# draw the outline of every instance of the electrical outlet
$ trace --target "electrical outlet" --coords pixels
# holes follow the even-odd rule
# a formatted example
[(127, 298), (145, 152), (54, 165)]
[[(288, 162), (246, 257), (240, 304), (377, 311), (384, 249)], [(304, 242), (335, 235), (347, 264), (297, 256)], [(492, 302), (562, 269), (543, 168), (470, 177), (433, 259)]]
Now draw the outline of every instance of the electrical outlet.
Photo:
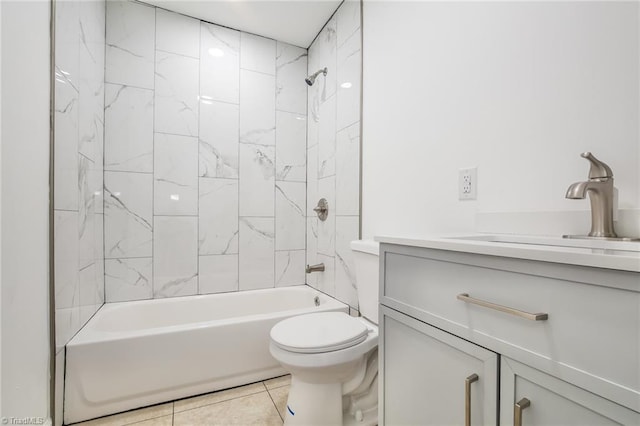
[(460, 169), (459, 172), (458, 186), (459, 200), (473, 200), (477, 199), (477, 166), (472, 168), (464, 169)]

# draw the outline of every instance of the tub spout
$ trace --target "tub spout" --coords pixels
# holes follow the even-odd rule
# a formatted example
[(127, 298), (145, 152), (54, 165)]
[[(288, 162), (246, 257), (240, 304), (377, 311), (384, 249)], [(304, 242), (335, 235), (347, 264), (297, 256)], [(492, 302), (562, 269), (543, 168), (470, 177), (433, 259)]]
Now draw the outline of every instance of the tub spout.
[(306, 266), (305, 270), (307, 274), (309, 274), (313, 272), (321, 272), (325, 270), (325, 268), (324, 263), (318, 263), (320, 264), (312, 265), (306, 265)]

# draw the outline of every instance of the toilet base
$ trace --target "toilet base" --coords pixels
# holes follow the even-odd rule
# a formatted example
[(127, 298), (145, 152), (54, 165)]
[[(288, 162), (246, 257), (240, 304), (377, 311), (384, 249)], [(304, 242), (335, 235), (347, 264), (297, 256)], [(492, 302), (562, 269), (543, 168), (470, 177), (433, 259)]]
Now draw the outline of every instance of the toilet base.
[(287, 402), (286, 413), (284, 421), (285, 426), (318, 426), (341, 425), (343, 420), (342, 387), (342, 383), (330, 383), (324, 384), (303, 382), (292, 375), (291, 385)]

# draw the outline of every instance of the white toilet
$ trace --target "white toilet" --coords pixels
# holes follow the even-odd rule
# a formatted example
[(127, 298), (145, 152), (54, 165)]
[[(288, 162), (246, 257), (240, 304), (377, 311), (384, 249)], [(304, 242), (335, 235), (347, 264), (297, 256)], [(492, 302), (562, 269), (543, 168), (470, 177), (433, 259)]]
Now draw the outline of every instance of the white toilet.
[(270, 352), (292, 376), (285, 420), (286, 426), (299, 425), (376, 425), (378, 396), (377, 381), (378, 366), (377, 357), (378, 333), (378, 243), (371, 241), (352, 241), (351, 246), (353, 252), (360, 312), (362, 316), (357, 318), (342, 312), (315, 313), (289, 318), (278, 323), (271, 330)]

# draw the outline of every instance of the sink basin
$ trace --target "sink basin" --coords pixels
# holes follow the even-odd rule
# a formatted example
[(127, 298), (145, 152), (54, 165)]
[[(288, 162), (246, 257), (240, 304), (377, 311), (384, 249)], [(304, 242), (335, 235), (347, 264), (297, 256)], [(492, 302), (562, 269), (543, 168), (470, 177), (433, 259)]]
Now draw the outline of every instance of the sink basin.
[(528, 236), (505, 234), (480, 234), (471, 236), (453, 237), (450, 239), (494, 243), (523, 244), (539, 246), (547, 246), (588, 249), (623, 251), (640, 252), (640, 242), (631, 240), (619, 240), (597, 239), (569, 236), (564, 238), (560, 237)]

